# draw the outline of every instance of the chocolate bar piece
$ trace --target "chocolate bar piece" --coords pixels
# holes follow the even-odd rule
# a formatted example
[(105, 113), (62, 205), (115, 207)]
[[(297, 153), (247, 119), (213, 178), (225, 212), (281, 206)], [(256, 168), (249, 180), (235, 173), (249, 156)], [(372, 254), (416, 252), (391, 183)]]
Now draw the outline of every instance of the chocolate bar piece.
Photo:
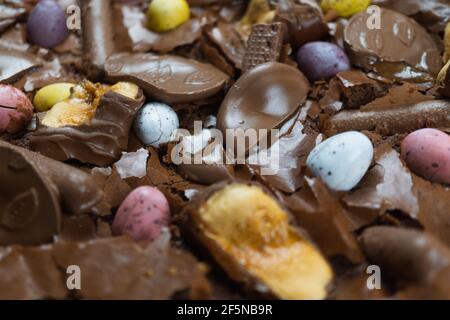
[(122, 152), (126, 150), (128, 143), (128, 135), (132, 125), (135, 114), (144, 103), (144, 97), (142, 91), (136, 99), (132, 99), (111, 91), (101, 97), (99, 105), (92, 120), (88, 123), (78, 126), (66, 126), (57, 128), (53, 128), (40, 125), (36, 131), (30, 136), (30, 145), (31, 149), (51, 158), (61, 161), (72, 159), (99, 166), (108, 166), (112, 164), (120, 158)]

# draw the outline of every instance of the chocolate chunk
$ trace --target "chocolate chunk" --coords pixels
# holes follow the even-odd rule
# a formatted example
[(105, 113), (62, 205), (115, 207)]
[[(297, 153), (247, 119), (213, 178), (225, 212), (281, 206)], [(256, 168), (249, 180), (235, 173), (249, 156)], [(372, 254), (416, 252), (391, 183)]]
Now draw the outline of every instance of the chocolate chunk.
[(252, 26), (252, 31), (248, 40), (244, 57), (242, 70), (244, 72), (248, 71), (261, 64), (268, 62), (273, 62), (280, 61), (282, 57), (282, 53), (285, 34), (285, 25), (281, 23), (275, 23), (271, 24), (257, 24)]
[(99, 105), (92, 120), (88, 123), (78, 126), (68, 126), (56, 128), (47, 127), (43, 125), (39, 125), (37, 130), (30, 135), (30, 145), (31, 149), (37, 151), (46, 156), (61, 161), (72, 159), (99, 166), (108, 166), (112, 164), (120, 158), (122, 152), (127, 149), (129, 132), (132, 125), (135, 114), (144, 102), (144, 97), (142, 93), (135, 99), (131, 99), (112, 91), (110, 91), (101, 97)]
[(83, 48), (84, 68), (89, 77), (95, 79), (101, 76), (103, 72), (105, 63), (108, 57), (115, 52), (114, 41), (114, 23), (112, 9), (112, 0), (85, 0), (81, 2), (83, 33)]
[(366, 254), (370, 261), (380, 266), (381, 270), (388, 276), (395, 280), (396, 283), (402, 286), (412, 286), (416, 285), (423, 286), (427, 285), (436, 286), (440, 275), (450, 268), (450, 251), (434, 238), (426, 233), (415, 230), (387, 227), (373, 227), (364, 231), (361, 240)]
[[(171, 248), (167, 237), (162, 237), (153, 243), (139, 245), (126, 237), (101, 239), (84, 242), (59, 242), (53, 245), (34, 248), (15, 246), (0, 249), (0, 299), (58, 299), (69, 298), (74, 292), (79, 299), (138, 299), (142, 300), (155, 299), (169, 299), (182, 292), (184, 298), (195, 299), (204, 299), (209, 297), (210, 287), (203, 270), (194, 257), (187, 252)], [(68, 276), (65, 270), (72, 265), (79, 266), (81, 271), (81, 289), (69, 292), (66, 282)]]
[(294, 49), (296, 49), (309, 42), (318, 41), (322, 40), (328, 36), (328, 28), (323, 18), (323, 15), (319, 7), (314, 3), (307, 2), (305, 3), (297, 3), (292, 0), (283, 0), (279, 2), (275, 20), (285, 23), (288, 27), (289, 41)]
[(115, 10), (120, 22), (116, 30), (116, 44), (126, 51), (143, 52), (154, 51), (162, 53), (166, 53), (171, 51), (180, 46), (193, 44), (202, 34), (202, 29), (203, 25), (202, 18), (193, 17), (175, 29), (161, 33), (151, 31), (146, 26), (147, 18), (145, 13), (141, 8), (127, 5), (115, 5)]
[(352, 61), (356, 65), (369, 70), (374, 70), (379, 62), (391, 63), (404, 63), (413, 68), (430, 74), (436, 76), (442, 66), (440, 51), (436, 43), (426, 30), (415, 21), (397, 12), (386, 9), (381, 9), (381, 29), (369, 29), (367, 21), (370, 19), (369, 13), (363, 12), (354, 16), (345, 30), (345, 45)]
[(222, 90), (229, 79), (227, 75), (213, 66), (192, 60), (170, 55), (138, 54), (121, 53), (114, 55), (108, 59), (106, 66), (107, 78), (111, 81), (127, 81), (134, 82), (138, 85), (151, 97), (160, 101), (168, 103), (188, 103), (214, 96)]
[[(306, 230), (325, 255), (329, 257), (342, 256), (355, 263), (363, 262), (363, 255), (353, 232), (361, 226), (362, 217), (353, 218), (341, 203), (338, 197), (329, 190), (321, 180), (315, 178), (311, 179), (307, 178), (305, 188), (291, 195), (280, 195), (283, 200), (283, 202), (293, 215), (299, 225)], [(373, 216), (367, 219), (367, 223), (373, 221)]]
[(443, 31), (450, 17), (450, 3), (446, 0), (404, 0), (400, 1), (396, 0), (373, 0), (372, 3), (373, 4), (389, 8), (414, 18), (420, 23), (428, 28), (432, 31), (437, 33)]
[(349, 108), (357, 108), (372, 101), (377, 98), (384, 96), (387, 92), (387, 86), (380, 83), (367, 77), (363, 72), (355, 70), (351, 70), (349, 71), (344, 71), (337, 74), (337, 78), (346, 101), (346, 106)]
[(84, 172), (78, 169), (68, 165), (43, 156), (37, 153), (0, 141), (0, 147), (10, 149), (19, 154), (33, 164), (40, 174), (44, 176), (50, 180), (52, 184), (51, 186), (57, 198), (60, 202), (64, 213), (71, 214), (91, 213), (95, 211), (95, 206), (102, 200), (103, 194), (91, 176)]
[(233, 24), (227, 23), (219, 23), (218, 25), (206, 33), (209, 39), (216, 45), (217, 45), (226, 57), (229, 60), (233, 63), (236, 68), (241, 69), (244, 56), (245, 52), (245, 44), (236, 30)]
[(450, 126), (450, 102), (443, 100), (432, 100), (414, 104), (410, 104), (379, 111), (362, 111), (350, 110), (342, 111), (329, 119), (324, 126), (324, 132), (328, 135), (332, 135), (336, 133), (353, 130), (360, 131), (366, 130), (369, 131), (377, 130), (387, 135), (391, 135), (399, 133), (407, 133), (421, 128), (428, 127), (445, 128)]
[(13, 82), (23, 76), (25, 72), (33, 68), (37, 67), (42, 64), (37, 58), (32, 55), (26, 53), (21, 51), (0, 47), (0, 82), (4, 82), (9, 83)]
[(58, 202), (52, 182), (40, 171), (34, 163), (10, 144), (2, 142), (0, 148), (0, 245), (10, 245), (14, 244), (33, 245), (43, 244), (52, 240), (53, 236), (58, 234), (60, 228), (61, 218), (60, 208)]
[(370, 170), (359, 184), (357, 189), (352, 193), (345, 196), (342, 200), (350, 207), (354, 207), (385, 211), (388, 210), (400, 210), (415, 220), (419, 212), (419, 203), (413, 191), (413, 182), (412, 175), (400, 159), (399, 154), (388, 145), (385, 144), (378, 147), (375, 152), (375, 161), (376, 165)]
[(298, 69), (276, 62), (270, 62), (256, 67), (243, 75), (228, 92), (219, 110), (217, 118), (217, 128), (225, 134), (227, 129), (236, 129), (240, 128), (244, 130), (251, 129), (257, 130), (262, 129), (269, 130), (278, 127), (294, 114), (305, 101), (309, 89), (309, 85), (308, 81), (305, 77)]

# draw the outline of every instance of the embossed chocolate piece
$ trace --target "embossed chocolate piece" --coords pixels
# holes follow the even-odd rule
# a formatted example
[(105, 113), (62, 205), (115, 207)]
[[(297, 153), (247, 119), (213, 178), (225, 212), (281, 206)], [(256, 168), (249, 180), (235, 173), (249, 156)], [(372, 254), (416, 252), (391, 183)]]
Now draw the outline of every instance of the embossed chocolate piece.
[(12, 49), (8, 49), (0, 46), (0, 82), (4, 82), (9, 83), (13, 82), (21, 77), (24, 73), (33, 68), (37, 67), (41, 65), (40, 61), (35, 57), (31, 55), (24, 52)]
[(378, 63), (399, 64), (404, 63), (417, 70), (425, 72), (435, 76), (439, 71), (442, 65), (440, 51), (436, 43), (426, 30), (415, 21), (406, 16), (394, 11), (386, 9), (381, 9), (381, 28), (377, 29), (369, 29), (367, 22), (370, 17), (369, 13), (363, 12), (353, 17), (345, 30), (345, 44), (351, 57), (352, 62), (360, 67), (372, 70), (376, 69)]
[(36, 245), (46, 243), (51, 241), (54, 235), (58, 234), (61, 221), (59, 204), (50, 180), (37, 168), (35, 164), (10, 145), (1, 141), (0, 149), (0, 245), (11, 245), (15, 244), (32, 245)]
[(83, 46), (84, 68), (90, 77), (95, 78), (99, 77), (102, 74), (106, 60), (115, 50), (114, 39), (114, 26), (111, 0), (83, 0), (81, 3), (82, 16), (83, 34)]
[(189, 103), (214, 96), (222, 90), (226, 84), (229, 78), (226, 74), (211, 65), (198, 62), (190, 59), (169, 55), (139, 54), (122, 53), (111, 56), (108, 60), (105, 67), (107, 74), (107, 78), (111, 81), (128, 81), (133, 82), (140, 86), (150, 97), (166, 103)]
[(228, 92), (219, 110), (217, 118), (217, 126), (224, 134), (226, 129), (265, 129), (269, 130), (277, 127), (282, 124), (285, 120), (294, 114), (305, 101), (309, 89), (309, 85), (308, 81), (302, 73), (297, 69), (284, 64), (274, 62), (270, 62), (258, 66), (242, 76)]
[(143, 104), (144, 98), (141, 92), (133, 99), (112, 91), (109, 91), (100, 98), (98, 106), (92, 119), (85, 123), (77, 126), (69, 125), (58, 127), (50, 127), (40, 124), (38, 128), (30, 137), (30, 148), (44, 155), (60, 161), (65, 161), (70, 159), (74, 159), (99, 166), (108, 166), (112, 164), (120, 158), (122, 151), (126, 150), (128, 143), (128, 135), (134, 119), (134, 115)]

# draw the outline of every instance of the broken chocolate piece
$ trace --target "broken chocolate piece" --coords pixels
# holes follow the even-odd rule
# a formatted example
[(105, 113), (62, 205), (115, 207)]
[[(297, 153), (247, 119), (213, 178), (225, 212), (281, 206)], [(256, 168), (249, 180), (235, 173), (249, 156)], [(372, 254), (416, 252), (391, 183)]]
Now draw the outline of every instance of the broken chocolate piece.
[(285, 29), (285, 25), (281, 23), (274, 23), (272, 24), (257, 24), (252, 26), (252, 31), (247, 43), (245, 54), (243, 60), (243, 64), (242, 71), (246, 72), (261, 64), (269, 62), (276, 62), (281, 60), (284, 40), (286, 30)]
[(232, 129), (234, 130), (239, 128), (244, 130), (251, 129), (257, 130), (262, 129), (270, 130), (281, 125), (296, 112), (305, 101), (309, 88), (309, 82), (301, 72), (297, 69), (284, 64), (274, 62), (270, 62), (258, 66), (243, 75), (233, 86), (228, 92), (219, 110), (217, 118), (217, 127), (226, 137), (226, 129)]
[(169, 55), (160, 56), (148, 53), (144, 54), (138, 54), (122, 53), (114, 55), (108, 59), (106, 66), (107, 78), (111, 81), (127, 81), (134, 82), (138, 85), (151, 97), (166, 103), (189, 103), (214, 96), (224, 88), (229, 78), (226, 74), (211, 65), (198, 62), (190, 59)]
[(361, 239), (364, 250), (370, 261), (380, 266), (384, 273), (392, 279), (399, 285), (403, 287), (412, 286), (434, 286), (438, 285), (438, 279), (443, 272), (448, 272), (450, 267), (450, 251), (434, 238), (426, 233), (411, 229), (406, 229), (390, 227), (372, 227), (363, 232)]
[(258, 185), (229, 182), (213, 185), (195, 198), (185, 209), (184, 214), (187, 220), (187, 231), (200, 246), (205, 249), (226, 272), (231, 279), (241, 284), (248, 290), (263, 296), (285, 299), (322, 299), (326, 297), (327, 287), (333, 276), (330, 266), (315, 247), (294, 227), (289, 224), (289, 216), (274, 199)]
[(100, 98), (99, 105), (96, 110), (93, 119), (87, 123), (77, 126), (65, 126), (56, 128), (48, 127), (40, 124), (37, 130), (30, 135), (30, 145), (31, 149), (37, 151), (46, 156), (61, 161), (72, 159), (99, 166), (109, 166), (119, 159), (123, 151), (127, 150), (129, 132), (133, 122), (134, 115), (143, 104), (144, 97), (141, 91), (135, 100), (112, 91), (109, 91)]
[(445, 100), (433, 100), (412, 104), (379, 111), (362, 111), (350, 110), (342, 111), (332, 117), (325, 123), (324, 130), (325, 134), (330, 136), (340, 132), (350, 131), (354, 130), (359, 131), (365, 130), (370, 131), (377, 130), (387, 135), (391, 135), (399, 133), (408, 133), (421, 128), (427, 127), (444, 128), (450, 126), (450, 102)]
[(356, 70), (351, 70), (349, 71), (343, 71), (338, 73), (337, 76), (341, 89), (346, 101), (346, 107), (351, 108), (357, 108), (385, 95), (387, 90), (386, 85), (367, 77), (363, 72)]
[(167, 32), (160, 33), (151, 31), (146, 27), (147, 19), (145, 12), (141, 8), (127, 5), (114, 5), (120, 22), (116, 32), (117, 44), (127, 51), (140, 52), (157, 51), (155, 52), (165, 53), (169, 52), (180, 46), (193, 44), (201, 36), (203, 24), (201, 18), (191, 18), (180, 26)]
[(89, 77), (95, 79), (101, 76), (104, 69), (104, 65), (108, 57), (115, 52), (114, 41), (114, 26), (111, 0), (83, 0), (81, 3), (83, 34), (83, 46), (84, 68)]
[(277, 13), (275, 17), (275, 21), (279, 21), (284, 23), (287, 25), (290, 42), (294, 50), (309, 42), (318, 41), (322, 40), (328, 36), (328, 28), (323, 18), (323, 15), (319, 7), (308, 2), (304, 3), (303, 2), (299, 3), (292, 0), (281, 0), (278, 5)]
[(422, 26), (412, 19), (397, 12), (386, 9), (381, 9), (381, 29), (374, 28), (370, 30), (367, 22), (370, 18), (370, 14), (365, 12), (357, 14), (351, 19), (349, 24), (345, 30), (345, 44), (348, 52), (353, 63), (365, 69), (372, 70), (376, 69), (378, 63), (405, 63), (410, 67), (430, 74), (436, 76), (442, 66), (442, 61), (439, 48), (433, 39)]
[(33, 68), (37, 67), (42, 64), (37, 58), (27, 53), (21, 51), (10, 49), (4, 48), (0, 46), (0, 82), (5, 83), (10, 83), (15, 81), (25, 74), (24, 73)]
[(52, 187), (56, 197), (60, 202), (64, 213), (71, 214), (91, 213), (95, 211), (95, 206), (102, 200), (103, 194), (91, 176), (84, 172), (76, 168), (43, 156), (37, 153), (0, 141), (0, 147), (10, 149), (19, 154), (28, 161), (34, 165), (40, 174), (48, 178), (52, 183)]
[(26, 9), (24, 8), (13, 6), (6, 3), (0, 3), (0, 33), (1, 33), (16, 22), (16, 21), (26, 13)]
[(206, 33), (209, 39), (217, 45), (229, 61), (230, 61), (234, 64), (236, 68), (241, 69), (244, 56), (245, 52), (245, 44), (236, 30), (234, 25), (225, 23), (220, 23), (215, 27)]
[(54, 192), (54, 187), (51, 181), (38, 169), (36, 165), (16, 148), (7, 143), (1, 142), (0, 149), (0, 245), (11, 245), (15, 244), (32, 245), (37, 245), (49, 242), (59, 233), (61, 220), (61, 213), (57, 198)]

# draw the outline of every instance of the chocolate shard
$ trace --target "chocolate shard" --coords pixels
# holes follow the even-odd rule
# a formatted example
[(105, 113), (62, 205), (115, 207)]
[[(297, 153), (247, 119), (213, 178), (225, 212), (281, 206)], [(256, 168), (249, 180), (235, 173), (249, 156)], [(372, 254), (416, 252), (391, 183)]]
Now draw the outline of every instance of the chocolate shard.
[(6, 3), (0, 3), (0, 33), (1, 33), (6, 30), (9, 26), (14, 25), (18, 19), (22, 17), (26, 12), (26, 8), (10, 5)]
[(37, 151), (46, 156), (61, 161), (65, 161), (70, 159), (74, 159), (82, 162), (99, 166), (109, 166), (119, 159), (123, 151), (127, 150), (129, 132), (132, 125), (135, 114), (144, 102), (144, 97), (142, 91), (136, 99), (131, 99), (122, 95), (109, 90), (106, 94), (101, 97), (99, 105), (92, 120), (88, 123), (78, 126), (68, 126), (56, 128), (47, 127), (43, 125), (39, 125), (37, 130), (30, 135), (30, 146), (32, 150)]
[(346, 101), (346, 107), (351, 108), (357, 108), (385, 95), (387, 92), (387, 85), (369, 78), (362, 72), (357, 70), (351, 70), (349, 71), (343, 71), (337, 74), (337, 78), (342, 92)]
[(428, 127), (445, 128), (450, 126), (450, 102), (446, 100), (432, 100), (418, 103), (405, 105), (379, 111), (368, 111), (346, 110), (335, 115), (325, 122), (324, 127), (324, 131), (326, 135), (333, 135), (340, 132), (351, 131), (353, 130), (360, 131), (366, 130), (371, 131), (377, 130), (386, 135), (392, 135), (402, 133), (407, 133), (421, 128)]
[(14, 244), (33, 245), (37, 245), (49, 242), (59, 233), (61, 220), (61, 214), (57, 196), (54, 192), (55, 188), (51, 181), (39, 170), (32, 160), (29, 159), (15, 147), (5, 142), (0, 142), (0, 245), (10, 245)]
[(11, 150), (19, 154), (28, 161), (33, 164), (40, 174), (48, 178), (51, 183), (50, 187), (61, 204), (64, 213), (71, 214), (78, 214), (95, 212), (95, 206), (103, 199), (103, 192), (100, 190), (95, 181), (90, 175), (81, 170), (63, 163), (41, 155), (23, 148), (17, 147), (5, 142), (0, 141), (0, 147)]
[(105, 67), (107, 74), (107, 79), (114, 82), (119, 81), (125, 81), (134, 82), (144, 90), (150, 97), (166, 103), (188, 103), (212, 97), (219, 93), (225, 86), (229, 80), (229, 76), (213, 66), (208, 64), (201, 63), (197, 61), (176, 56), (166, 55), (161, 56), (148, 53), (131, 54), (129, 53), (120, 53), (110, 57), (107, 62)]
[(380, 266), (381, 270), (388, 276), (401, 286), (438, 286), (438, 280), (442, 272), (448, 272), (450, 267), (450, 251), (438, 241), (428, 234), (417, 230), (381, 226), (367, 229), (361, 236), (361, 240), (365, 253), (370, 261)]
[(125, 237), (118, 238), (108, 238), (82, 242), (70, 242), (62, 241), (52, 245), (33, 248), (29, 247), (14, 246), (0, 249), (0, 299), (61, 299), (68, 298), (74, 293), (69, 291), (66, 282), (67, 276), (66, 269), (73, 264), (81, 268), (81, 289), (75, 292), (77, 298), (84, 299), (127, 299), (154, 300), (170, 299), (176, 296), (188, 299), (208, 299), (210, 294), (210, 286), (203, 269), (194, 257), (187, 252), (171, 248), (167, 237), (161, 237), (153, 243), (144, 243), (140, 245)]
[(229, 60), (233, 63), (236, 68), (241, 69), (245, 52), (245, 44), (236, 30), (234, 25), (230, 23), (219, 23), (218, 25), (210, 30), (206, 34), (211, 41), (220, 48), (220, 49), (226, 57)]
[(289, 41), (294, 49), (296, 49), (309, 42), (318, 41), (322, 40), (328, 36), (328, 28), (323, 16), (322, 12), (315, 2), (304, 1), (300, 2), (292, 0), (283, 0), (278, 2), (278, 6), (275, 20), (286, 24), (288, 31)]
[(28, 71), (33, 68), (40, 66), (41, 62), (34, 56), (24, 52), (12, 49), (8, 49), (0, 46), (0, 83), (10, 83), (16, 81)]
[(252, 26), (252, 31), (248, 40), (243, 60), (242, 72), (246, 72), (261, 64), (268, 62), (275, 62), (279, 61), (283, 58), (282, 53), (286, 28), (285, 24), (279, 23), (274, 23), (272, 24), (257, 24)]
[(155, 51), (161, 53), (166, 53), (171, 51), (178, 47), (191, 44), (198, 40), (202, 34), (202, 30), (205, 20), (200, 17), (192, 17), (180, 26), (172, 30), (162, 33), (152, 31), (146, 27), (147, 19), (145, 11), (137, 6), (132, 6), (125, 4), (117, 4), (117, 0), (114, 8), (116, 15), (119, 20), (119, 23), (116, 29), (116, 45), (125, 51), (142, 52)]
[[(352, 61), (356, 65), (369, 70), (377, 71), (377, 65), (380, 63), (399, 65), (403, 63), (416, 70), (425, 72), (433, 76), (437, 75), (442, 66), (442, 61), (440, 51), (435, 41), (427, 32), (427, 31), (414, 20), (400, 13), (387, 9), (381, 8), (381, 28), (371, 28), (367, 22), (370, 21), (370, 13), (363, 12), (353, 16), (345, 30), (345, 45)], [(393, 71), (400, 71), (395, 68)], [(394, 73), (391, 77), (395, 77)]]
[(114, 24), (111, 0), (83, 0), (81, 3), (83, 34), (83, 54), (84, 64), (83, 68), (90, 78), (96, 79), (103, 75), (104, 65), (108, 57), (115, 52), (114, 37)]

